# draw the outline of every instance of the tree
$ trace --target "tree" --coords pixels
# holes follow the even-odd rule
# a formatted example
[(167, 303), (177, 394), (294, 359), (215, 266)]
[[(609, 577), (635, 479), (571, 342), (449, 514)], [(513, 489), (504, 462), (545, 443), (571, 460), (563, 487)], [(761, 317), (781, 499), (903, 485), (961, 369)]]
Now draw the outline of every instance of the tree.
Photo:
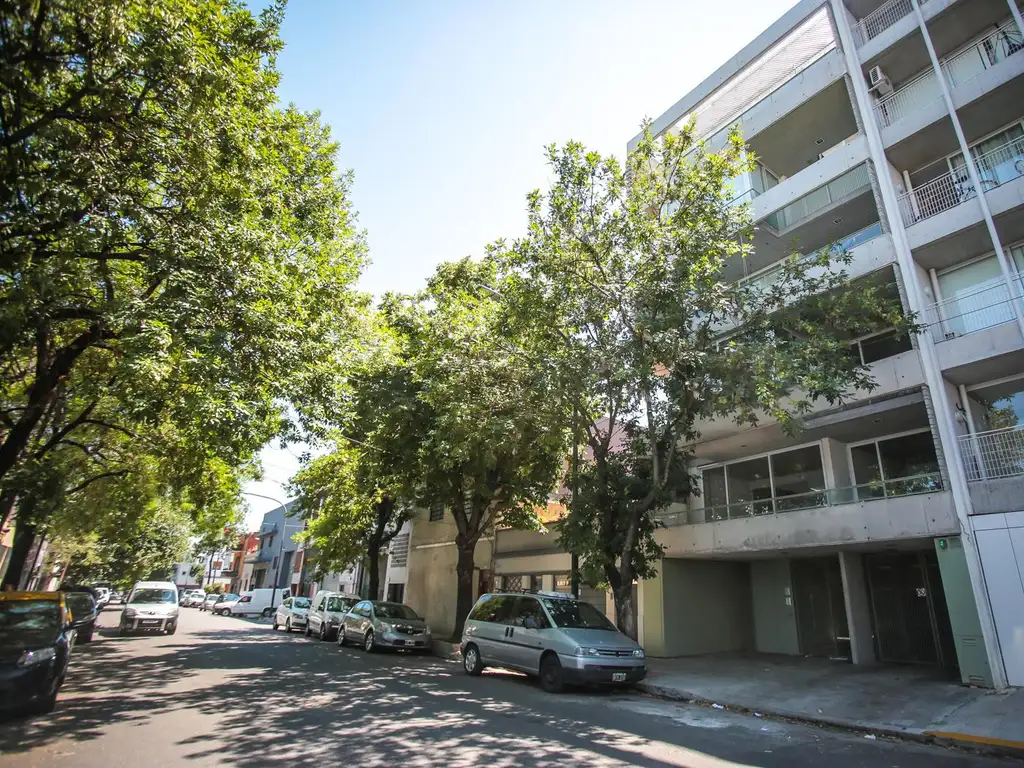
[(456, 523), (457, 591), (454, 636), (459, 637), (473, 603), (473, 577), (476, 543), (499, 524), (510, 527), (540, 528), (536, 507), (544, 505), (560, 481), (568, 446), (566, 401), (557, 392), (555, 372), (545, 359), (517, 346), (508, 333), (513, 321), (501, 296), (501, 287), (493, 262), (465, 260), (440, 266), (423, 293), (413, 299), (392, 299), (385, 309), (403, 341), (416, 389), (419, 427), (407, 436), (416, 446), (415, 482), (418, 499), (425, 504), (443, 504)]
[(632, 584), (652, 574), (663, 551), (655, 539), (656, 513), (674, 499), (697, 492), (686, 467), (689, 447), (699, 438), (702, 419), (729, 415), (742, 424), (755, 425), (767, 415), (792, 432), (817, 400), (835, 404), (874, 386), (867, 368), (847, 354), (848, 339), (857, 334), (892, 327), (904, 332), (913, 327), (884, 288), (868, 284), (846, 291), (848, 254), (827, 251), (811, 259), (787, 258), (776, 281), (765, 287), (728, 281), (726, 268), (751, 255), (752, 227), (746, 206), (731, 204), (730, 180), (751, 167), (738, 133), (717, 153), (709, 153), (690, 127), (654, 140), (648, 131), (623, 165), (574, 143), (547, 149), (554, 179), (547, 195), (535, 190), (528, 198), (528, 235), (513, 243), (499, 242), (491, 249), (503, 275), (505, 300), (518, 308), (510, 315), (526, 324), (516, 333), (528, 335), (558, 363), (561, 393), (575, 404), (576, 430), (587, 449), (578, 492), (560, 534), (563, 545), (601, 573), (613, 592), (618, 628), (636, 638)]
[[(87, 428), (135, 434), (138, 426), (167, 423), (231, 467), (243, 462), (280, 425), (279, 402), (290, 394), (291, 374), (323, 356), (343, 333), (352, 285), (363, 259), (363, 241), (354, 229), (348, 198), (349, 178), (336, 173), (334, 143), (317, 116), (277, 107), (275, 57), (280, 48), (281, 1), (254, 17), (238, 0), (56, 0), (43, 3), (6, 3), (0, 11), (0, 355), (0, 484), (5, 503), (16, 495), (8, 480), (26, 459), (38, 460)], [(64, 427), (57, 433), (48, 427), (59, 410)], [(116, 398), (116, 406), (98, 410), (102, 398)]]

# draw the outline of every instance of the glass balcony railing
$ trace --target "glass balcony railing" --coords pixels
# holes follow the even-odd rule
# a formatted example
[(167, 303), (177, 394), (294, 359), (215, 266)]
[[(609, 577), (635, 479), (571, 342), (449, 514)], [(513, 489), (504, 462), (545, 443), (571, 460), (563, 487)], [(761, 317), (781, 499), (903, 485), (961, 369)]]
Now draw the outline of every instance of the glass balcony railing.
[(765, 217), (763, 221), (778, 231), (782, 231), (810, 218), (832, 204), (866, 189), (870, 187), (870, 179), (866, 165), (862, 164), (854, 168), (777, 211)]
[(908, 477), (880, 480), (849, 487), (816, 490), (804, 493), (742, 501), (726, 505), (714, 506), (659, 515), (659, 520), (667, 527), (705, 522), (716, 522), (820, 508), (846, 505), (888, 498), (939, 492), (943, 490), (941, 475), (937, 473), (927, 473)]
[[(901, 196), (898, 202), (904, 225), (908, 227), (922, 220), (936, 215), (974, 198), (977, 194), (966, 167), (961, 166), (954, 171), (945, 173)], [(988, 191), (1024, 175), (1024, 136), (1008, 142), (984, 154), (974, 157), (984, 189)]]
[[(799, 257), (798, 262), (805, 262), (812, 261), (825, 252), (834, 249), (842, 252), (850, 250), (861, 244), (869, 241), (882, 234), (880, 222), (876, 222), (843, 238), (835, 243)], [(780, 278), (785, 266), (785, 262), (778, 262), (763, 270), (741, 279), (740, 284), (764, 290), (768, 289)]]

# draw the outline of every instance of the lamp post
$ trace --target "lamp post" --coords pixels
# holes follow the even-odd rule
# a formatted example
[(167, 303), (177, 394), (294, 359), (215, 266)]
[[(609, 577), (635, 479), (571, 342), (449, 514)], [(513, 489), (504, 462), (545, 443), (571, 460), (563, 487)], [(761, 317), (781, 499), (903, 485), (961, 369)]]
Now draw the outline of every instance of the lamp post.
[[(277, 558), (277, 563), (272, 590), (271, 602), (270, 606), (272, 610), (275, 603), (278, 586), (283, 555), (283, 546), (287, 530), (290, 526), (301, 530), (305, 526), (296, 524), (290, 525), (286, 522), (282, 522), (282, 526), (281, 537), (279, 543), (279, 552)], [(282, 502), (277, 498), (255, 492), (243, 491), (245, 495), (261, 498), (275, 502), (283, 509), (285, 518), (287, 516), (287, 504)]]

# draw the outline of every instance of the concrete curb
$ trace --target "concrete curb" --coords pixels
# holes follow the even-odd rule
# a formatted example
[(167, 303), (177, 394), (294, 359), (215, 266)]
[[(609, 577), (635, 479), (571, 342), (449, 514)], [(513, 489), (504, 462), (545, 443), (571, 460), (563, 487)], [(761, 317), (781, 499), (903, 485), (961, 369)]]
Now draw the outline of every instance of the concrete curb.
[(754, 709), (744, 705), (717, 702), (680, 689), (643, 681), (637, 684), (637, 689), (645, 694), (662, 699), (685, 702), (708, 708), (719, 708), (736, 713), (830, 728), (872, 736), (928, 744), (957, 747), (979, 753), (1024, 759), (1024, 742), (953, 732), (928, 730), (924, 731), (868, 724), (864, 722), (829, 717), (824, 715), (814, 716), (777, 708)]
[(434, 639), (432, 649), (434, 655), (447, 660), (461, 660), (461, 651), (460, 644), (449, 641)]

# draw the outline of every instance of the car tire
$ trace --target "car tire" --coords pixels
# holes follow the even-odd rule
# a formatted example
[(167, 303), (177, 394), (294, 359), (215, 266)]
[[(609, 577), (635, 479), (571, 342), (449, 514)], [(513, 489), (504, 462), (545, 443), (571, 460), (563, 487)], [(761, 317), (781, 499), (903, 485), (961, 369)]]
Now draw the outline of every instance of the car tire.
[(276, 618), (276, 614), (275, 616), (272, 625), (272, 630), (276, 631), (279, 627), (279, 625)]
[(271, 608), (264, 608), (261, 614), (262, 617), (269, 617), (274, 614), (273, 613), (273, 609)]
[(339, 647), (345, 647), (347, 644), (347, 638), (343, 626), (340, 626), (337, 633), (337, 643)]
[(288, 618), (285, 623), (284, 628), (287, 633), (291, 633), (292, 632), (292, 628), (290, 618)]
[(560, 693), (564, 688), (564, 676), (561, 664), (557, 656), (553, 653), (549, 653), (542, 658), (540, 666), (540, 681), (542, 689), (546, 692), (551, 693)]
[(373, 630), (369, 630), (366, 634), (364, 638), (363, 646), (364, 650), (368, 653), (373, 653), (376, 649), (375, 647), (374, 634)]
[(322, 642), (328, 639), (328, 634), (326, 630), (326, 622), (321, 622), (318, 633), (318, 639)]
[(176, 632), (177, 627), (176, 622), (172, 624), (171, 624), (169, 628), (170, 629), (165, 629), (165, 633), (168, 635), (174, 635)]
[(465, 672), (471, 676), (480, 676), (484, 666), (477, 647), (475, 644), (468, 644), (463, 654), (463, 664)]
[(311, 636), (311, 628), (309, 623), (308, 620), (304, 630), (304, 634), (306, 638), (310, 638)]
[(91, 629), (89, 632), (80, 636), (77, 640), (78, 642), (83, 644), (91, 642), (93, 638), (93, 632)]

